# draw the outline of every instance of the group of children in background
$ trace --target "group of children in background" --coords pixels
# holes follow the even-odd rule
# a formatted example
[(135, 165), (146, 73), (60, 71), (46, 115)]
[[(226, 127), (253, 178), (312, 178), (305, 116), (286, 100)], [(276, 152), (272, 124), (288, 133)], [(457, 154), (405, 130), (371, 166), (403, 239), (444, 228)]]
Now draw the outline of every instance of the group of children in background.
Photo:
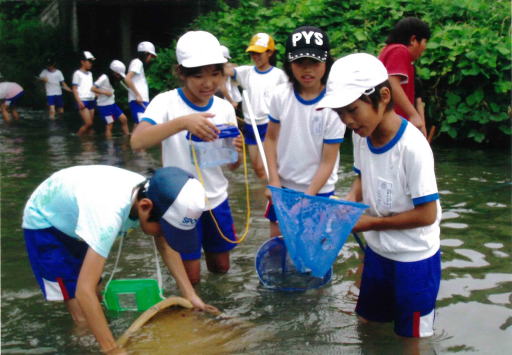
[[(78, 134), (85, 134), (90, 127), (94, 108), (89, 106), (94, 94), (98, 94), (98, 106), (108, 125), (118, 117), (127, 133), (126, 118), (116, 106), (113, 97), (112, 80), (124, 80), (130, 91), (130, 108), (137, 124), (130, 139), (133, 150), (162, 145), (162, 166), (176, 168), (192, 177), (196, 175), (187, 137), (188, 132), (207, 142), (217, 139), (220, 124), (237, 125), (235, 110), (241, 100), (235, 84), (247, 91), (257, 125), (257, 133), (252, 127), (246, 102), (242, 101), (245, 124), (244, 136), (256, 175), (262, 179), (266, 176), (256, 145), (256, 133), (263, 139), (268, 169), (268, 185), (298, 190), (310, 195), (333, 196), (338, 177), (339, 153), (347, 127), (353, 131), (355, 181), (346, 199), (365, 203), (370, 206), (353, 231), (364, 231), (367, 242), (360, 295), (356, 311), (360, 317), (370, 321), (394, 321), (396, 334), (407, 337), (422, 337), (433, 335), (434, 306), (440, 281), (439, 225), (441, 212), (434, 170), (433, 154), (424, 136), (424, 118), (403, 102), (403, 98), (414, 98), (414, 73), (411, 62), (420, 56), (430, 35), (428, 28), (421, 20), (406, 18), (396, 25), (403, 38), (395, 44), (392, 35), (381, 55), (382, 62), (374, 56), (362, 53), (350, 55), (334, 61), (330, 53), (331, 45), (325, 31), (313, 26), (300, 26), (288, 36), (285, 46), (284, 71), (276, 67), (276, 52), (274, 40), (269, 34), (259, 33), (253, 36), (246, 50), (255, 65), (236, 66), (228, 63), (229, 51), (210, 33), (203, 31), (189, 31), (179, 38), (176, 48), (176, 73), (183, 86), (159, 94), (150, 102), (144, 74), (144, 64), (157, 56), (150, 42), (139, 43), (140, 57), (132, 61), (125, 76), (122, 62), (114, 61), (110, 64), (111, 74), (103, 74), (93, 83), (90, 69), (94, 58), (90, 52), (84, 52), (80, 68), (73, 77), (73, 91), (84, 122)], [(182, 293), (204, 307), (189, 286), (200, 281), (201, 248), (205, 254), (207, 268), (212, 272), (226, 273), (231, 265), (229, 255), (237, 239), (228, 199), (228, 181), (220, 167), (202, 169), (205, 203), (193, 224), (197, 230), (197, 243), (178, 249), (176, 243), (189, 236), (190, 226), (162, 223), (162, 230), (148, 232), (147, 222), (171, 218), (175, 214), (165, 212), (169, 204), (151, 216), (160, 200), (156, 195), (137, 195), (148, 186), (140, 183), (141, 177), (133, 177), (136, 199), (132, 199), (132, 212), (122, 215), (126, 219), (149, 215), (149, 219), (139, 221), (146, 234), (155, 235), (162, 231), (171, 249), (180, 251), (181, 262), (170, 255), (167, 246), (159, 248), (167, 265), (179, 282)], [(115, 343), (104, 318), (97, 315), (102, 327), (92, 329), (104, 352), (111, 350)], [(117, 226), (106, 249), (96, 250), (94, 245), (87, 245), (103, 264), (115, 237), (123, 229)], [(269, 203), (266, 214), (271, 226), (271, 237), (280, 233), (268, 190)], [(239, 136), (233, 142), (240, 153), (244, 141)], [(97, 283), (102, 272), (96, 272), (88, 287)], [(184, 189), (180, 186), (185, 196), (195, 194), (192, 189)], [(216, 96), (219, 87), (223, 87), (224, 100)], [(402, 118), (394, 111), (397, 106), (403, 110)], [(240, 160), (228, 166), (233, 170), (240, 164)], [(31, 229), (28, 216), (23, 228)], [(177, 269), (184, 268), (187, 281)], [(81, 275), (75, 287), (80, 289)], [(79, 228), (72, 232), (81, 237)], [(47, 275), (54, 280), (59, 275)]]

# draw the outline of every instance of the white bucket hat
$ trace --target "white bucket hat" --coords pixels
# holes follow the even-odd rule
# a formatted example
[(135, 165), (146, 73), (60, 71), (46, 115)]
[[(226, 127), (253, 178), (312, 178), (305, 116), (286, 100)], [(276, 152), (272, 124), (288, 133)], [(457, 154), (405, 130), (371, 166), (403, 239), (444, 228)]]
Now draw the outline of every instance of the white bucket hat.
[(356, 53), (341, 58), (334, 62), (330, 71), (326, 87), (326, 94), (320, 101), (317, 106), (317, 110), (324, 108), (337, 108), (344, 107), (355, 101), (364, 94), (371, 94), (374, 88), (388, 79), (388, 73), (382, 62), (375, 56), (365, 53)]
[(117, 60), (113, 60), (110, 64), (109, 68), (114, 72), (118, 74), (123, 78), (125, 78), (126, 67), (125, 66), (121, 61)]
[(227, 59), (223, 55), (221, 45), (215, 36), (208, 32), (204, 31), (189, 31), (180, 37), (177, 43), (176, 50), (177, 63), (188, 68), (204, 66), (214, 64), (226, 63)]
[(156, 57), (157, 56), (156, 52), (155, 47), (152, 42), (147, 41), (143, 41), (138, 44), (137, 49), (138, 52), (146, 52)]

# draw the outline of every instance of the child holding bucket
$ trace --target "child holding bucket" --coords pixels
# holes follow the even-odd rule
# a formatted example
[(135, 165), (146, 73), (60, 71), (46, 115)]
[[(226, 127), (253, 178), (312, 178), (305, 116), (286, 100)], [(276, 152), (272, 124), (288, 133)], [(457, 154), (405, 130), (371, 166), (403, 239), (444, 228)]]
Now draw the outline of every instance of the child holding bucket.
[[(280, 69), (275, 67), (276, 61), (276, 52), (274, 39), (269, 35), (265, 33), (257, 33), (252, 37), (249, 45), (245, 51), (249, 53), (254, 65), (247, 65), (231, 68), (226, 73), (233, 77), (240, 85), (243, 89), (248, 91), (248, 95), (261, 140), (263, 142), (265, 138), (268, 125), (268, 111), (270, 95), (271, 91), (277, 86), (282, 83), (286, 83), (288, 80), (284, 72)], [(244, 130), (244, 136), (253, 168), (257, 176), (261, 179), (265, 178), (265, 172), (262, 159), (257, 148), (257, 143), (250, 119), (247, 103), (242, 102), (243, 113), (245, 121)]]
[(405, 337), (427, 337), (433, 335), (435, 304), (441, 278), (440, 229), (441, 210), (435, 175), (433, 154), (425, 137), (413, 125), (393, 111), (392, 90), (385, 67), (376, 57), (363, 53), (345, 56), (334, 63), (329, 76), (326, 96), (318, 103), (318, 108), (333, 108), (346, 125), (353, 130), (354, 170), (358, 175), (347, 197), (348, 201), (361, 201), (370, 206), (367, 215), (363, 215), (354, 228), (354, 232), (363, 231), (368, 245), (365, 252), (364, 267), (356, 312), (364, 321), (393, 322), (396, 334)]
[[(284, 69), (291, 82), (279, 85), (270, 98), (268, 129), (264, 146), (269, 169), (269, 185), (297, 190), (310, 195), (331, 196), (334, 192), (339, 162), (339, 149), (345, 133), (345, 126), (339, 119), (336, 113), (331, 110), (316, 111), (317, 104), (325, 96), (325, 86), (333, 60), (330, 55), (330, 46), (327, 34), (319, 28), (310, 26), (302, 26), (293, 31), (287, 38)], [(265, 215), (270, 221), (271, 237), (281, 235), (272, 203), (269, 201)], [(266, 193), (270, 201), (270, 193), (267, 188)]]
[(109, 69), (111, 70), (106, 74), (102, 74), (94, 83), (94, 85), (91, 90), (98, 95), (97, 102), (100, 115), (104, 120), (106, 125), (105, 132), (106, 138), (112, 138), (112, 130), (114, 121), (119, 120), (122, 130), (125, 135), (129, 135), (129, 130), (126, 116), (115, 102), (114, 88), (113, 88), (112, 83), (117, 82), (125, 78), (126, 67), (120, 60), (113, 60), (110, 64)]
[(148, 179), (141, 175), (127, 170), (110, 166), (95, 165), (71, 167), (54, 173), (35, 189), (25, 207), (22, 224), (28, 254), (34, 274), (46, 299), (50, 301), (64, 301), (73, 319), (77, 324), (89, 326), (96, 338), (103, 352), (116, 351), (117, 346), (98, 299), (97, 292), (106, 260), (116, 237), (140, 225), (143, 232), (153, 236), (164, 261), (174, 277), (181, 292), (196, 308), (215, 311), (214, 307), (207, 305), (199, 298), (187, 277), (178, 252), (187, 252), (196, 248), (198, 241), (195, 224), (203, 209), (205, 192), (200, 182), (181, 169), (168, 167), (159, 169)]
[[(224, 82), (223, 65), (226, 61), (219, 42), (212, 34), (204, 31), (190, 31), (181, 36), (177, 43), (176, 52), (178, 64), (176, 71), (183, 83), (182, 87), (159, 94), (151, 101), (144, 114), (144, 118), (134, 131), (131, 138), (132, 149), (144, 149), (162, 143), (163, 166), (179, 166), (193, 175), (198, 173), (191, 157), (191, 146), (187, 136), (187, 131), (205, 141), (212, 141), (216, 139), (219, 132), (216, 125), (227, 124), (236, 126), (236, 118), (234, 110), (230, 103), (214, 95), (220, 85)], [(226, 273), (230, 267), (229, 252), (236, 245), (226, 240), (237, 241), (228, 200), (228, 181), (224, 175), (220, 166), (201, 169), (207, 198), (207, 205), (198, 225), (208, 269), (212, 272)], [(181, 254), (190, 280), (194, 284), (200, 281), (200, 266), (201, 250), (199, 246), (194, 252)], [(239, 152), (242, 147), (242, 140), (239, 135), (233, 142)], [(239, 165), (239, 160), (229, 166), (232, 170)]]

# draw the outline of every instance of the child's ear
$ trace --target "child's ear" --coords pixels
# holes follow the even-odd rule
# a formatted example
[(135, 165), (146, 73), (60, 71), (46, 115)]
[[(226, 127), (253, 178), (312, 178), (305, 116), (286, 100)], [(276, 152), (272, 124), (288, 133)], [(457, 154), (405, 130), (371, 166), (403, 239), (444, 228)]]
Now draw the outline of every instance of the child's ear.
[(151, 211), (153, 207), (153, 203), (150, 199), (146, 198), (142, 198), (142, 199), (138, 201), (138, 208), (139, 216), (143, 214), (149, 214)]
[(381, 101), (386, 105), (388, 105), (391, 100), (391, 92), (389, 88), (385, 86), (384, 86), (380, 89), (380, 93)]
[(417, 38), (416, 35), (412, 35), (410, 38), (409, 42), (409, 46), (415, 45), (414, 44), (414, 42), (417, 42)]

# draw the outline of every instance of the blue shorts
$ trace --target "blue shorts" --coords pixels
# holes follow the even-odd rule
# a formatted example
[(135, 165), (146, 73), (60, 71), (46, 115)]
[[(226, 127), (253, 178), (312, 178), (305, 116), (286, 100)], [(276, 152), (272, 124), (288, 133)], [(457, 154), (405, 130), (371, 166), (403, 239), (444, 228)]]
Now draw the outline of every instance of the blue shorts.
[(105, 106), (98, 106), (98, 110), (100, 115), (103, 119), (107, 125), (112, 123), (116, 120), (122, 115), (124, 114), (117, 104), (113, 104)]
[(139, 104), (137, 101), (133, 100), (129, 102), (129, 105), (131, 112), (132, 119), (134, 123), (138, 124), (143, 117), (142, 116), (145, 111), (146, 107), (148, 106), (149, 102), (144, 101), (143, 104)]
[[(226, 252), (234, 248), (236, 244), (225, 241), (220, 234), (213, 220), (209, 211), (205, 211), (201, 216), (196, 228), (197, 228), (200, 244), (205, 252), (216, 253)], [(229, 239), (235, 241), (238, 239), (236, 234), (228, 200), (227, 198), (224, 202), (212, 210), (216, 220), (224, 235)], [(181, 253), (182, 259), (185, 260), (195, 260), (201, 258), (201, 246), (195, 252), (189, 253)]]
[(363, 272), (359, 296), (356, 308), (356, 313), (367, 320), (379, 322), (394, 322), (394, 329), (396, 334), (406, 337), (425, 337), (433, 335), (433, 328), (436, 300), (440, 284), (441, 274), (441, 257), (440, 250), (430, 258), (414, 262), (399, 262), (382, 257), (367, 247), (365, 254)]
[[(273, 222), (277, 222), (277, 218), (274, 207), (271, 201), (269, 200), (267, 204), (266, 210), (264, 214), (264, 217), (268, 219), (269, 221)], [(324, 193), (320, 193), (315, 196), (325, 197), (329, 198), (329, 197), (334, 195), (335, 191), (330, 191), (332, 192)]]
[(36, 230), (24, 229), (24, 234), (26, 247), (33, 272), (46, 300), (53, 301), (62, 300), (74, 299), (79, 273), (88, 248), (86, 243), (78, 240), (67, 235), (54, 228)]
[[(96, 100), (83, 100), (81, 101), (87, 109), (91, 110), (95, 109), (96, 105)], [(78, 105), (76, 105), (77, 109), (80, 109)]]
[[(257, 145), (256, 136), (255, 138), (254, 131), (252, 125), (246, 122), (244, 126), (244, 139), (246, 144), (249, 145)], [(268, 123), (265, 124), (257, 125), (257, 127), (261, 141), (263, 142), (265, 139), (266, 132), (268, 127)]]
[(47, 102), (48, 106), (54, 106), (58, 108), (62, 108), (63, 106), (63, 96), (61, 95), (49, 95), (51, 96), (47, 96)]
[(7, 106), (14, 106), (15, 103), (24, 95), (24, 91), (21, 91), (21, 92), (14, 96), (14, 97), (6, 99), (6, 102)]

